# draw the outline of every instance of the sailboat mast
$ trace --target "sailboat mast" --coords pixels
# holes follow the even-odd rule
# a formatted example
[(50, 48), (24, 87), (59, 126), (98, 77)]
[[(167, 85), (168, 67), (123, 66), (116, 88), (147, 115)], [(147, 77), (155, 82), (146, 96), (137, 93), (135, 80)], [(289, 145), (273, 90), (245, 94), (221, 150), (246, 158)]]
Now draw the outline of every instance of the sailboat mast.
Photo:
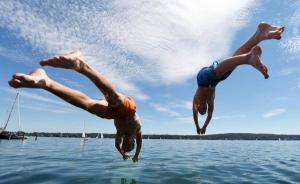
[(17, 104), (18, 106), (18, 131), (22, 130), (21, 129), (21, 124), (20, 121), (21, 123), (20, 116), (20, 96), (18, 92)]
[(85, 121), (83, 121), (83, 127), (82, 138), (86, 138), (85, 125)]
[(5, 125), (3, 129), (5, 130), (7, 126), (11, 116), (13, 109), (19, 95), (19, 94), (18, 92), (15, 98), (14, 102), (9, 115)]

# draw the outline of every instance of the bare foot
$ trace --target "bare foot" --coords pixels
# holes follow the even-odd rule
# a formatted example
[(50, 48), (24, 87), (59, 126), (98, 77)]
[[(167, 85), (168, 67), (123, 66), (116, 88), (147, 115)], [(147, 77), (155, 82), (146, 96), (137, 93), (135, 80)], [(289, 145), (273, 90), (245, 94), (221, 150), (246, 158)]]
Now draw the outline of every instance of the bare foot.
[(24, 87), (31, 88), (45, 88), (49, 82), (50, 79), (49, 79), (47, 75), (43, 69), (38, 69), (31, 72), (31, 73), (27, 75), (28, 74), (17, 73), (13, 75), (11, 80), (8, 82), (11, 87), (18, 88)]
[(258, 46), (256, 46), (252, 48), (250, 52), (250, 61), (249, 65), (250, 64), (255, 68), (258, 70), (264, 75), (265, 79), (268, 79), (269, 78), (268, 71), (267, 67), (262, 63), (260, 58), (262, 51), (260, 47)]
[(280, 40), (281, 38), (281, 34), (284, 30), (286, 28), (279, 26), (273, 26), (268, 24), (268, 23), (263, 22), (259, 24), (257, 29), (256, 34), (257, 37), (260, 41), (270, 39), (275, 39)]
[(80, 52), (76, 51), (77, 52), (72, 52), (68, 54), (64, 55), (58, 56), (44, 60), (43, 59), (40, 63), (41, 66), (50, 66), (60, 68), (72, 69), (78, 71), (81, 69), (84, 63), (84, 60)]

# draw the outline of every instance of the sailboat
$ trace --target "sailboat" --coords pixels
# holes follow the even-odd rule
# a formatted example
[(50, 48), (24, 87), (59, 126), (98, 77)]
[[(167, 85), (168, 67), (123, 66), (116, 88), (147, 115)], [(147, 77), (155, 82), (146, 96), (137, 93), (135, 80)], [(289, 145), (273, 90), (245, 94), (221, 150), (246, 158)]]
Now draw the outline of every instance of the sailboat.
[(88, 141), (88, 135), (87, 137), (85, 126), (85, 122), (83, 122), (84, 126), (84, 128), (82, 134), (82, 140), (86, 141), (87, 139)]
[[(4, 127), (0, 128), (0, 139), (5, 139), (9, 140), (12, 139), (27, 139), (27, 137), (25, 137), (25, 133), (21, 131), (20, 132), (21, 123), (20, 119), (19, 98), (20, 94), (18, 92), (17, 94), (14, 101), (11, 109), (7, 120)], [(15, 132), (10, 132), (6, 130), (7, 126), (12, 114), (14, 107), (17, 102), (18, 108), (18, 130), (15, 134)]]
[[(98, 139), (103, 139), (104, 137), (102, 131), (99, 135), (99, 132), (96, 137)], [(99, 136), (100, 134), (100, 138)]]

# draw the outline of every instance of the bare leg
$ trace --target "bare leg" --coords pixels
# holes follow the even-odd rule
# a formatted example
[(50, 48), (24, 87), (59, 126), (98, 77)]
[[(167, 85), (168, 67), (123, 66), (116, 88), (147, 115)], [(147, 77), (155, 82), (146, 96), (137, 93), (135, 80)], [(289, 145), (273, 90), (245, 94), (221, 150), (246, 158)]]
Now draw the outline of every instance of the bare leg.
[[(259, 44), (261, 41), (269, 39), (277, 39), (277, 40), (281, 39), (281, 34), (284, 30), (284, 27), (273, 26), (263, 22), (258, 25), (258, 26), (257, 30), (252, 37), (248, 40), (240, 47), (234, 53), (232, 58), (226, 59), (221, 63), (218, 66), (215, 70), (216, 76), (220, 77), (226, 73), (227, 72), (232, 71), (238, 66), (242, 64), (251, 64), (251, 65), (262, 73), (266, 79), (270, 76), (268, 76), (268, 71), (267, 67), (263, 64), (262, 64), (260, 59), (261, 53), (261, 49), (258, 47), (254, 47)], [(251, 60), (252, 62), (247, 61), (242, 58), (247, 58), (246, 56), (251, 54), (252, 52), (252, 55), (257, 55), (253, 58), (257, 58)], [(238, 63), (233, 63), (236, 61)]]
[(251, 65), (262, 73), (266, 79), (269, 77), (267, 71), (268, 73), (266, 66), (262, 64), (261, 59), (260, 61), (261, 52), (261, 48), (258, 46), (254, 46), (248, 53), (239, 55), (226, 59), (216, 67), (214, 71), (217, 77), (219, 77), (223, 76), (226, 72), (234, 70), (237, 66), (244, 64), (248, 64)]
[(25, 74), (18, 73), (14, 75), (11, 81), (9, 81), (10, 86), (17, 88), (25, 87), (28, 88), (37, 88), (44, 89), (48, 91), (61, 98), (67, 102), (73, 105), (88, 111), (101, 117), (103, 117), (105, 114), (107, 106), (107, 102), (104, 100), (94, 100), (90, 98), (81, 92), (67, 87), (53, 80), (48, 77), (44, 70), (38, 69), (27, 75)]
[(56, 57), (41, 61), (40, 64), (43, 66), (49, 66), (61, 68), (72, 69), (88, 77), (97, 87), (104, 95), (108, 103), (109, 103), (116, 106), (122, 103), (122, 95), (116, 92), (111, 82), (103, 75), (89, 66), (84, 60), (80, 52), (72, 52), (72, 53)]
[(254, 35), (250, 37), (250, 39), (245, 42), (242, 46), (237, 49), (233, 55), (234, 56), (247, 53), (256, 45), (258, 45), (261, 41), (269, 39), (277, 39), (277, 40), (281, 39), (281, 34), (284, 30), (284, 27), (274, 26), (270, 25), (266, 23), (263, 22), (258, 25), (257, 30), (254, 34)]

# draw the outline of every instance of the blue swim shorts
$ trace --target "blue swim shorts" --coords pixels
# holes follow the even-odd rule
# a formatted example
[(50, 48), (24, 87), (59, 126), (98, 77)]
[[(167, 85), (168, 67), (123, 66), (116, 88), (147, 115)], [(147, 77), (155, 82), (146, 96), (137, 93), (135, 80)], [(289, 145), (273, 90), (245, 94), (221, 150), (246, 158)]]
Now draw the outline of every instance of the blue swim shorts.
[(217, 61), (215, 61), (211, 66), (202, 68), (199, 72), (197, 76), (197, 80), (198, 86), (212, 87), (216, 86), (219, 82), (226, 79), (232, 72), (233, 71), (226, 72), (223, 76), (219, 77), (216, 76), (214, 70), (218, 65), (220, 63)]

